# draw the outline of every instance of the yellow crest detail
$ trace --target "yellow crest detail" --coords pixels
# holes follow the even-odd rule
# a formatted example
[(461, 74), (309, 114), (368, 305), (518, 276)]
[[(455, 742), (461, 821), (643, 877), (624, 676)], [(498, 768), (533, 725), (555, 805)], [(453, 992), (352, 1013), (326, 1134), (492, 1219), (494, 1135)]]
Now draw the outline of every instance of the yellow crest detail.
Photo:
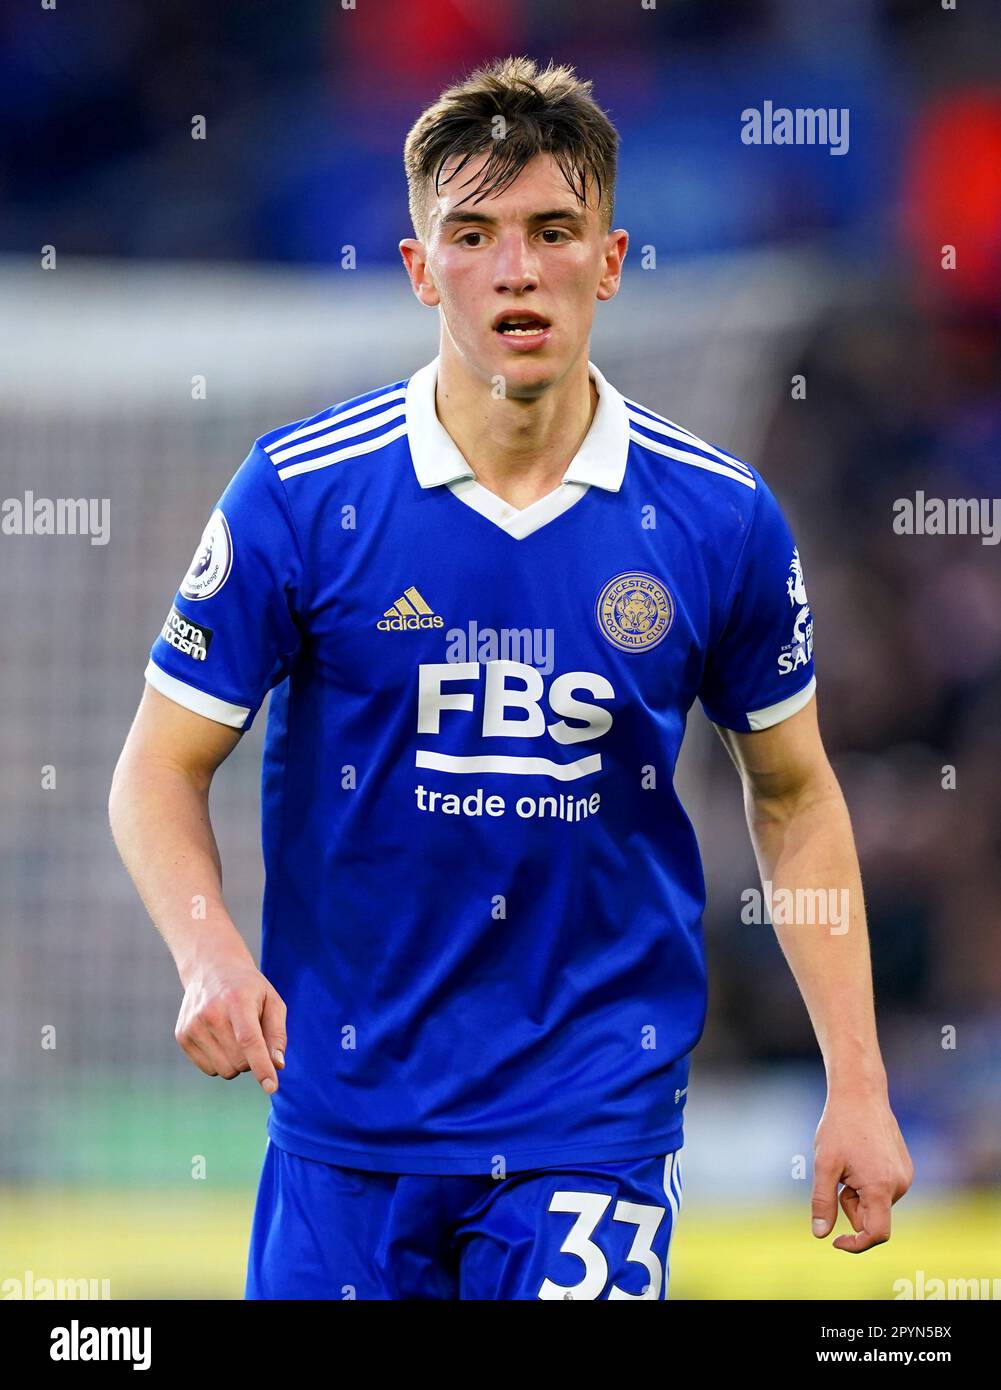
[(627, 651), (645, 651), (657, 645), (666, 635), (672, 624), (675, 611), (674, 601), (664, 582), (645, 572), (631, 571), (619, 574), (605, 584), (598, 596), (596, 604), (596, 619), (601, 632), (614, 646)]

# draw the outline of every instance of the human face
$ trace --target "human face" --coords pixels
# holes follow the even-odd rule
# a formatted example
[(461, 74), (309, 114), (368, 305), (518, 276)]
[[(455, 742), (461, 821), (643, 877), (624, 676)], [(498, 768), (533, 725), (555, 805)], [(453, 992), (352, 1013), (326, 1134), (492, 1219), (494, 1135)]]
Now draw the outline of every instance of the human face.
[[(475, 203), (469, 200), (487, 160), (486, 154), (470, 164), (451, 184), (446, 182), (457, 160), (443, 170), (441, 195), (431, 203), (426, 243), (410, 240), (399, 243), (414, 288), (422, 302), (442, 308), (442, 354), (456, 354), (484, 383), (503, 378), (508, 395), (531, 397), (562, 378), (587, 348), (596, 301), (611, 298), (617, 291), (629, 236), (623, 231), (602, 233), (592, 186), (587, 207), (581, 206), (551, 155), (536, 155), (505, 190)], [(522, 330), (509, 331), (520, 319)]]

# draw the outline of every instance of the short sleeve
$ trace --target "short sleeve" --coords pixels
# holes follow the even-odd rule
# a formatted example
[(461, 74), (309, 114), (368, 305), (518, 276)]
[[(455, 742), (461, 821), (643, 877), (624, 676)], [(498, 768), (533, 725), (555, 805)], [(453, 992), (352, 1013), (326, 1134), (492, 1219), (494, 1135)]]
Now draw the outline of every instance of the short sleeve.
[(806, 705), (814, 692), (813, 627), (799, 551), (779, 504), (758, 474), (753, 513), (732, 578), (721, 631), (708, 652), (698, 697), (708, 718), (716, 724), (740, 732), (760, 730), (781, 722)]
[(303, 573), (301, 554), (284, 487), (267, 455), (256, 442), (213, 510), (158, 636), (153, 642), (145, 676), (151, 687), (195, 712), (242, 731), (248, 730), (268, 691), (288, 675), (301, 646)]

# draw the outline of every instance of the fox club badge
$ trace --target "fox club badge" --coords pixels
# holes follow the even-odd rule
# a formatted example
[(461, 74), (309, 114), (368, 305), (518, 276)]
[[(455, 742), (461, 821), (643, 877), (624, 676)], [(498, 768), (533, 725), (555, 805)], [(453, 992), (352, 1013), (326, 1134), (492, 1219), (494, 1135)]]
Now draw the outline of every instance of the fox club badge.
[(661, 642), (671, 627), (675, 612), (674, 601), (664, 582), (649, 574), (638, 570), (619, 574), (607, 582), (599, 593), (596, 604), (596, 618), (599, 628), (608, 641), (621, 650), (634, 652), (649, 650)]

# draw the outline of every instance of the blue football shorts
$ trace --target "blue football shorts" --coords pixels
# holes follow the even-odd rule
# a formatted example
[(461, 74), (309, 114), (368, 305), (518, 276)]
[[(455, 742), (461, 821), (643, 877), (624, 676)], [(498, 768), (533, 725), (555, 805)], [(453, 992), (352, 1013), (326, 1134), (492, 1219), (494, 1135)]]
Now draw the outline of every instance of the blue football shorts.
[(291, 1154), (268, 1140), (255, 1209), (246, 1280), (246, 1299), (387, 1300), (561, 1300), (666, 1299), (669, 1274), (669, 1248), (682, 1198), (680, 1150), (656, 1157), (518, 1171), (501, 1180), (485, 1176), (411, 1175), (350, 1169)]

